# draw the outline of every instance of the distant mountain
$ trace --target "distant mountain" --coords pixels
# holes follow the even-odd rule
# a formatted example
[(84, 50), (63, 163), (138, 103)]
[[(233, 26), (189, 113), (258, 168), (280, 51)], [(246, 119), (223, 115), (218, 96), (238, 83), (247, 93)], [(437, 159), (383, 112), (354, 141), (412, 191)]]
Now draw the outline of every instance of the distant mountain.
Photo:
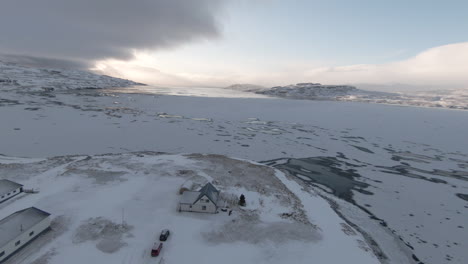
[(359, 91), (353, 86), (345, 85), (323, 85), (319, 83), (298, 83), (294, 85), (282, 86), (278, 86), (270, 88), (270, 89), (258, 92), (262, 94), (295, 99), (301, 99), (324, 100), (322, 99), (333, 100), (338, 98), (336, 97), (346, 96), (355, 93)]
[(443, 90), (405, 93), (393, 93), (374, 91), (362, 90), (350, 85), (323, 85), (319, 83), (298, 83), (294, 85), (278, 86), (270, 88), (258, 88), (259, 86), (248, 84), (242, 85), (238, 84), (230, 86), (227, 88), (283, 98), (295, 99), (316, 100), (347, 101), (390, 104), (425, 107), (435, 107), (455, 109), (468, 110), (468, 89), (454, 90)]
[(59, 90), (82, 89), (97, 89), (102, 88), (125, 87), (144, 84), (138, 83), (128, 80), (103, 75), (99, 75), (89, 72), (77, 70), (52, 69), (28, 67), (6, 62), (0, 61), (0, 88), (5, 89), (23, 89), (26, 91), (44, 91)]
[(298, 83), (294, 85), (276, 86), (268, 89), (258, 90), (254, 92), (261, 94), (280, 97), (287, 98), (298, 99), (321, 100), (344, 100), (352, 96), (367, 97), (373, 97), (377, 96), (381, 97), (396, 96), (397, 94), (381, 92), (367, 91), (358, 89), (354, 86), (348, 85), (325, 85), (318, 83)]

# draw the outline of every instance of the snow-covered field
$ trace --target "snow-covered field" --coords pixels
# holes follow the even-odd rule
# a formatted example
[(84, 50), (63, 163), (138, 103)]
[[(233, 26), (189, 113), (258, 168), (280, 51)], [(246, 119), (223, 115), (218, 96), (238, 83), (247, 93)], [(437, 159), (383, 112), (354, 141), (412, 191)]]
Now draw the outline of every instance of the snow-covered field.
[(365, 235), (369, 241), (373, 240), (380, 246), (389, 263), (410, 263), (405, 252), (413, 248), (412, 253), (425, 263), (464, 263), (468, 256), (466, 252), (467, 241), (468, 147), (468, 117), (466, 111), (329, 101), (290, 100), (259, 96), (249, 99), (249, 93), (234, 91), (224, 94), (219, 89), (214, 96), (208, 89), (190, 91), (190, 96), (172, 96), (186, 94), (183, 89), (166, 90), (163, 95), (158, 95), (158, 90), (150, 87), (135, 87), (127, 94), (124, 89), (99, 91), (99, 90), (19, 92), (11, 89), (3, 90), (0, 95), (0, 153), (8, 156), (40, 158), (65, 155), (88, 155), (148, 150), (175, 153), (212, 153), (265, 162), (296, 176), (332, 202), (334, 209)]
[[(59, 263), (220, 263), (308, 263), (312, 260), (319, 263), (342, 263), (348, 259), (361, 263), (379, 263), (362, 236), (335, 214), (326, 202), (311, 190), (304, 188), (283, 174), (268, 167), (215, 155), (168, 155), (146, 152), (93, 156), (64, 156), (40, 160), (8, 157), (0, 157), (0, 175), (21, 182), (27, 188), (35, 188), (41, 191), (36, 194), (22, 194), (0, 205), (0, 219), (24, 207), (35, 206), (53, 214), (52, 230), (41, 236), (5, 263)], [(234, 207), (232, 216), (225, 212), (214, 214), (186, 213), (177, 211), (180, 187), (186, 180), (202, 184), (210, 180), (219, 188), (224, 196), (245, 194), (248, 203), (245, 208)], [(166, 228), (170, 229), (172, 234), (164, 244), (162, 254), (156, 258), (150, 256), (152, 244), (158, 240), (159, 231)]]

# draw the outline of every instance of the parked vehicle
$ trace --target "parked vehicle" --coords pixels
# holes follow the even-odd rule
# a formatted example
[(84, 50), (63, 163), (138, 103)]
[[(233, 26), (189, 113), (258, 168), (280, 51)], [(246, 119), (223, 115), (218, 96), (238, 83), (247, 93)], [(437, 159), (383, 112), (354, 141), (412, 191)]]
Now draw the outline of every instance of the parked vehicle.
[(163, 229), (160, 235), (160, 241), (166, 241), (168, 238), (170, 234), (170, 231), (168, 229), (164, 229), (164, 231)]
[(154, 257), (158, 256), (161, 252), (163, 245), (163, 243), (159, 243), (159, 246), (158, 243), (155, 243), (151, 251), (151, 256)]

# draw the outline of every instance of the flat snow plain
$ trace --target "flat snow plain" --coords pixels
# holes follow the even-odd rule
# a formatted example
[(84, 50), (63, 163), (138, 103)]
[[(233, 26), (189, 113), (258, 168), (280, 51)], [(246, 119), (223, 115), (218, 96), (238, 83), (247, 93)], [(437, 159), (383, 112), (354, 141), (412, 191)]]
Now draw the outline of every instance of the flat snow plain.
[[(148, 150), (175, 153), (215, 153), (258, 161), (300, 159), (312, 157), (332, 158), (336, 160), (336, 169), (353, 170), (358, 176), (352, 179), (366, 185), (351, 189), (347, 198), (385, 222), (370, 219), (368, 214), (339, 199), (340, 211), (364, 231), (374, 237), (388, 257), (396, 263), (406, 263), (398, 258), (400, 253), (392, 240), (399, 237), (414, 249), (414, 254), (425, 263), (464, 263), (467, 258), (467, 204), (468, 132), (468, 113), (462, 111), (342, 102), (306, 101), (265, 98), (221, 98), (143, 94), (128, 94), (109, 91), (82, 90), (77, 92), (2, 93), (0, 106), (1, 134), (0, 153), (10, 156), (43, 157), (80, 154), (86, 155)], [(312, 185), (323, 187), (324, 193), (336, 197), (332, 186), (328, 186), (308, 177), (307, 167), (303, 165), (304, 173), (296, 175)]]

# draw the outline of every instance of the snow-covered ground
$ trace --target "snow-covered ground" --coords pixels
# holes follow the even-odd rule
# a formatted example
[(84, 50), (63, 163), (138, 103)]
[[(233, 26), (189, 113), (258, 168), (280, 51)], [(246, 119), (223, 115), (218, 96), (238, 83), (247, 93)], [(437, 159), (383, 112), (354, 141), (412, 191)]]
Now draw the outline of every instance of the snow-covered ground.
[[(0, 175), (22, 183), (27, 188), (36, 188), (41, 191), (36, 194), (22, 194), (0, 205), (0, 219), (25, 207), (35, 206), (52, 214), (52, 230), (43, 235), (9, 259), (6, 263), (76, 264), (89, 263), (163, 263), (199, 263), (308, 263), (312, 260), (318, 263), (343, 263), (350, 259), (358, 263), (379, 263), (362, 236), (340, 218), (321, 197), (317, 196), (313, 190), (304, 188), (283, 174), (268, 167), (217, 155), (169, 155), (145, 152), (127, 154), (90, 156), (64, 156), (40, 160), (8, 157), (0, 157)], [(223, 197), (246, 195), (247, 205), (244, 209), (234, 206), (232, 215), (222, 212), (215, 214), (185, 213), (177, 211), (179, 187), (189, 180), (201, 184), (211, 180), (221, 191)], [(166, 228), (171, 229), (171, 235), (163, 247), (162, 254), (157, 259), (150, 256), (152, 244), (158, 240), (159, 231)]]
[(462, 90), (427, 91), (423, 92), (404, 92), (393, 93), (362, 90), (352, 86), (346, 85), (323, 85), (316, 83), (301, 83), (294, 85), (272, 87), (267, 89), (252, 85), (232, 85), (225, 89), (252, 92), (258, 94), (273, 96), (283, 98), (298, 99), (319, 100), (347, 101), (386, 104), (410, 106), (429, 107), (468, 110), (468, 89)]
[(91, 89), (117, 87), (127, 87), (141, 84), (132, 81), (101, 75), (97, 75), (89, 72), (76, 70), (51, 69), (26, 67), (6, 62), (0, 61), (0, 86), (2, 90), (7, 90), (7, 89), (23, 91), (38, 91), (57, 90), (80, 89)]
[(175, 153), (214, 153), (258, 161), (281, 160), (266, 162), (295, 175), (337, 206), (333, 208), (365, 235), (372, 238), (380, 247), (391, 263), (407, 263), (405, 251), (414, 247), (413, 253), (425, 263), (464, 263), (468, 256), (466, 252), (467, 240), (468, 154), (468, 131), (467, 112), (432, 108), (421, 108), (347, 102), (291, 100), (260, 96), (249, 98), (249, 93), (237, 91), (225, 94), (218, 90), (214, 96), (209, 89), (191, 90), (189, 96), (171, 96), (175, 94), (186, 95), (183, 89), (167, 89), (162, 96), (150, 87), (134, 87), (129, 94), (123, 89), (65, 91), (22, 92), (4, 88), (0, 94), (0, 154), (36, 158), (78, 154), (87, 155), (148, 150)]

